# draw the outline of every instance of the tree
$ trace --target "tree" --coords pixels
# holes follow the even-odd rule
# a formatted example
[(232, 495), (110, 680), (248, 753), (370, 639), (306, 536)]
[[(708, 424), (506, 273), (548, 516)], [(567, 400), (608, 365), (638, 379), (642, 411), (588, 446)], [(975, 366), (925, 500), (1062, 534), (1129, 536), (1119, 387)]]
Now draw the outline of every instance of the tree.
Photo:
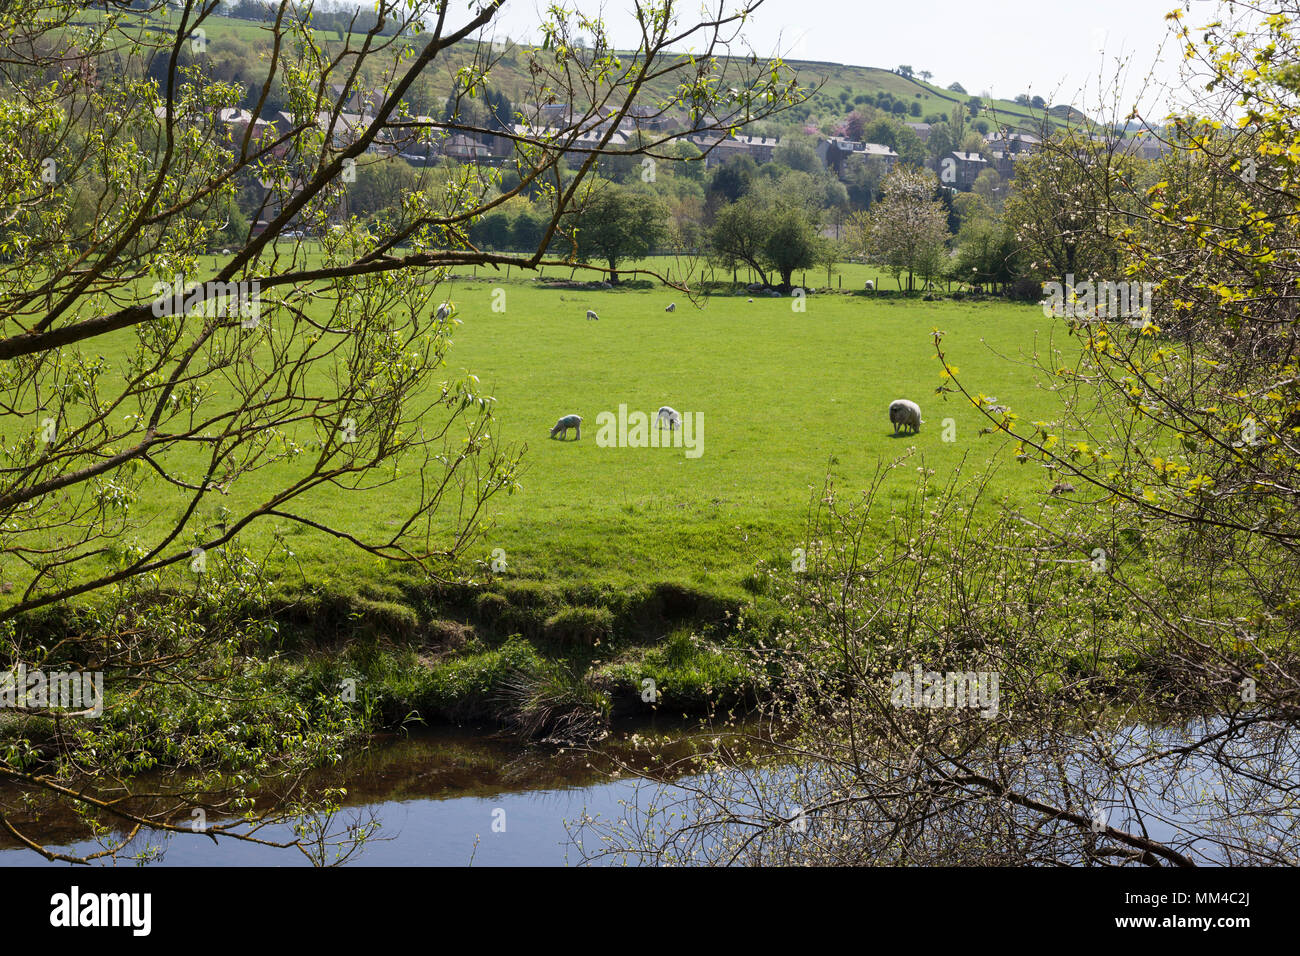
[(720, 209), (709, 232), (709, 242), (712, 258), (720, 267), (733, 272), (742, 266), (748, 266), (756, 271), (764, 285), (769, 285), (767, 273), (768, 265), (765, 253), (768, 220), (760, 206), (750, 197), (727, 205)]
[(966, 117), (966, 109), (962, 104), (958, 103), (952, 107), (949, 119), (949, 123), (951, 130), (951, 134), (955, 142), (960, 142), (965, 135)]
[(590, 191), (572, 217), (577, 237), (577, 259), (582, 262), (601, 261), (607, 264), (610, 283), (619, 283), (618, 265), (624, 260), (643, 258), (664, 241), (667, 231), (666, 212), (657, 197), (642, 190), (617, 186), (609, 183), (593, 182)]
[(967, 93), (966, 89), (958, 82), (954, 82), (947, 87), (948, 90), (965, 96)]
[(825, 262), (825, 242), (819, 234), (816, 222), (802, 210), (791, 205), (776, 211), (765, 224), (767, 229), (762, 248), (763, 255), (774, 271), (781, 277), (781, 288), (788, 289), (793, 286), (793, 274), (796, 270), (807, 269)]
[(1005, 197), (1002, 179), (996, 169), (986, 168), (979, 173), (972, 187), (973, 191), (981, 196), (993, 207), (1000, 208)]
[(938, 183), (928, 170), (898, 165), (886, 177), (883, 184), (883, 198), (867, 213), (850, 219), (850, 246), (871, 260), (887, 267), (898, 280), (907, 273), (906, 291), (913, 291), (915, 273), (933, 269), (950, 236), (947, 226), (947, 210), (934, 197)]
[(847, 159), (841, 172), (849, 203), (858, 209), (867, 209), (875, 199), (879, 186), (885, 175), (884, 162), (878, 157), (868, 157), (855, 154)]
[(787, 136), (776, 148), (773, 153), (773, 161), (781, 164), (791, 169), (811, 173), (819, 173), (825, 168), (812, 145)]
[[(994, 864), (1119, 866), (1290, 865), (1300, 850), (1289, 801), (1295, 789), (1300, 577), (1300, 394), (1296, 307), (1300, 153), (1295, 61), (1276, 52), (1295, 48), (1297, 5), (1233, 12), (1219, 30), (1194, 32), (1171, 14), (1174, 38), (1222, 99), (1198, 100), (1207, 115), (1177, 117), (1170, 134), (1176, 150), (1153, 170), (1118, 162), (1111, 145), (1062, 137), (1048, 141), (1041, 178), (1066, 188), (1056, 202), (1072, 209), (1065, 228), (1084, 232), (1082, 247), (1117, 249), (1108, 278), (1152, 283), (1152, 297), (1129, 315), (1068, 314), (1061, 328), (1082, 340), (1077, 351), (1052, 346), (1040, 357), (1040, 382), (1062, 405), (1058, 421), (1029, 421), (982, 393), (950, 363), (942, 332), (933, 334), (948, 397), (968, 401), (988, 418), (988, 431), (1009, 437), (1021, 467), (1040, 463), (1065, 500), (1031, 517), (1018, 510), (982, 528), (968, 520), (983, 497), (945, 494), (923, 475), (914, 494), (921, 503), (898, 533), (881, 535), (873, 510), (898, 519), (894, 497), (879, 479), (855, 503), (828, 482), (810, 502), (808, 566), (774, 598), (794, 611), (793, 635), (761, 663), (775, 667), (797, 647), (802, 662), (763, 721), (782, 728), (766, 763), (750, 770), (731, 757), (759, 742), (729, 740), (696, 765), (681, 807), (709, 807), (665, 828), (630, 824), (620, 841), (583, 840), (612, 855), (631, 851), (716, 864)], [(1000, 674), (996, 733), (987, 713), (911, 692), (908, 668), (929, 660), (959, 660), (968, 673)], [(1115, 699), (1156, 710), (1149, 722), (1113, 713)], [(1104, 628), (1081, 635), (1079, 621), (1106, 621)], [(992, 575), (1001, 583), (996, 598), (980, 585)], [(656, 804), (656, 824), (679, 809)], [(781, 786), (768, 787), (774, 765), (782, 769)]]
[(868, 125), (875, 117), (875, 109), (871, 107), (855, 109), (846, 120), (846, 133), (851, 140), (864, 141), (865, 133)]
[(894, 149), (897, 143), (900, 130), (898, 124), (888, 119), (882, 118), (870, 124), (864, 131), (864, 141), (881, 145)]
[[(669, 0), (638, 7), (640, 48), (616, 56), (599, 19), (556, 7), (546, 13), (517, 94), (523, 102), (572, 101), (578, 115), (553, 137), (511, 134), (517, 186), (502, 195), (490, 170), (448, 161), (402, 179), (370, 222), (341, 212), (346, 199), (365, 201), (367, 166), (382, 148), (501, 133), (502, 96), (483, 107), (492, 56), (471, 43), (501, 12), (495, 0), (452, 11), (445, 3), (381, 0), (359, 15), (343, 41), (320, 37), (311, 8), (288, 2), (263, 6), (261, 77), (238, 84), (213, 79), (214, 62), (189, 40), (211, 17), (214, 3), (134, 3), (153, 20), (147, 32), (118, 3), (87, 19), (83, 3), (22, 1), (0, 6), (0, 171), (0, 446), (0, 658), (12, 665), (92, 671), (102, 676), (106, 705), (100, 718), (35, 705), (12, 725), (0, 757), (0, 815), (12, 835), (51, 857), (67, 858), (25, 834), (22, 793), (35, 793), (118, 834), (142, 829), (256, 840), (257, 824), (335, 806), (337, 795), (291, 792), (235, 821), (192, 830), (191, 815), (211, 789), (219, 807), (251, 808), (260, 778), (296, 779), (372, 729), (365, 709), (340, 693), (338, 667), (292, 685), (269, 655), (278, 644), (273, 595), (293, 581), (292, 535), (337, 543), (339, 559), (403, 564), (414, 587), (445, 580), (481, 532), (481, 513), (495, 495), (515, 489), (520, 451), (495, 439), (494, 401), (473, 376), (445, 370), (455, 316), (436, 316), (450, 269), (563, 264), (547, 253), (648, 76), (667, 84), (661, 107), (693, 114), (696, 130), (718, 134), (801, 101), (781, 63), (721, 55), (703, 87), (676, 45), (698, 43), (724, 53), (741, 13), (694, 20)], [(542, 234), (521, 254), (485, 252), (468, 239), (471, 225), (511, 198), (536, 193)], [(250, 88), (280, 96), (290, 118), (268, 127), (218, 125), (218, 111), (244, 102)], [(429, 120), (400, 107), (420, 77), (452, 73), (460, 79), (448, 110)], [(132, 773), (183, 763), (195, 782), (139, 804)], [(361, 84), (384, 91), (356, 126), (337, 122)], [(358, 512), (379, 499), (392, 516), (384, 533), (367, 533)], [(661, 160), (683, 134), (677, 131), (633, 147)], [(242, 233), (229, 203), (255, 196)], [(321, 250), (310, 255), (290, 229), (321, 235)], [(105, 856), (122, 852), (124, 838), (106, 836)], [(209, 268), (214, 240), (231, 249)], [(579, 33), (594, 41), (578, 54)]]
[(780, 277), (781, 288), (791, 288), (793, 272), (824, 263), (826, 244), (820, 235), (818, 212), (821, 208), (821, 191), (815, 178), (799, 172), (790, 172), (773, 182), (764, 183), (738, 202), (719, 211), (709, 237), (713, 260), (725, 269), (733, 270), (744, 264), (754, 269), (764, 284), (769, 286), (769, 273), (774, 272)]
[(346, 209), (349, 214), (366, 219), (386, 210), (401, 206), (402, 198), (418, 188), (421, 178), (410, 164), (400, 158), (369, 155), (358, 160), (355, 169), (356, 182), (345, 193)]
[(957, 254), (952, 273), (960, 281), (979, 286), (990, 285), (1003, 291), (1019, 277), (1019, 257), (1015, 237), (1010, 228), (989, 218), (975, 217), (964, 223), (957, 237)]
[(919, 167), (924, 166), (927, 155), (926, 146), (916, 131), (906, 126), (900, 126), (897, 131), (893, 147), (899, 156), (899, 163)]
[(961, 141), (960, 145), (960, 149), (965, 152), (972, 154), (982, 155), (985, 151), (986, 147), (986, 142), (976, 129), (972, 128), (966, 132)]
[(758, 170), (757, 164), (747, 155), (739, 155), (716, 167), (709, 185), (709, 193), (728, 203), (735, 202), (749, 191), (750, 185)]
[(1106, 189), (1101, 173), (1118, 181), (1136, 181), (1134, 161), (1090, 140), (1063, 135), (1041, 151), (1018, 160), (1003, 213), (1018, 238), (1023, 255), (1035, 275), (1062, 281), (1064, 276), (1118, 275), (1119, 251), (1107, 223), (1114, 215), (1098, 190)]

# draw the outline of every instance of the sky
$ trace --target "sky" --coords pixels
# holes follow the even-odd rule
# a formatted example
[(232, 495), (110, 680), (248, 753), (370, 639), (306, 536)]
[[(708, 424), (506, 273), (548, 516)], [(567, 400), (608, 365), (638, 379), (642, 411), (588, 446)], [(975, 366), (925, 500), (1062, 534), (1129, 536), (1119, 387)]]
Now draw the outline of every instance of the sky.
[[(1164, 14), (1181, 5), (1189, 6), (1188, 21), (1193, 26), (1211, 20), (1219, 4), (1204, 0), (866, 0), (764, 0), (745, 33), (756, 52), (889, 69), (905, 63), (917, 71), (930, 70), (939, 86), (958, 81), (970, 93), (1013, 99), (1019, 92), (1042, 96), (1050, 103), (1067, 102), (1092, 112), (1111, 99), (1099, 95), (1098, 77), (1109, 90), (1118, 76), (1124, 110), (1137, 102), (1147, 114), (1166, 102), (1161, 89), (1178, 86), (1178, 46), (1170, 40)], [(533, 41), (547, 0), (508, 0), (495, 28), (497, 37)], [(603, 6), (618, 47), (634, 47), (637, 36), (629, 29), (631, 0), (565, 0), (587, 11)], [(1117, 72), (1117, 59), (1128, 64)], [(682, 11), (696, 9), (687, 1)]]

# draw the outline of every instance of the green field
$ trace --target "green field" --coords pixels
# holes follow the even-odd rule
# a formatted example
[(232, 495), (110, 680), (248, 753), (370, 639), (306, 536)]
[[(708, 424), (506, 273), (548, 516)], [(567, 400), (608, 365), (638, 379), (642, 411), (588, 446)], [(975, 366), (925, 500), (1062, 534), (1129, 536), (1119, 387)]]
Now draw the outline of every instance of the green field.
[[(877, 300), (860, 295), (810, 296), (805, 314), (792, 312), (790, 299), (726, 297), (665, 314), (666, 292), (566, 292), (508, 288), (505, 315), (489, 312), (490, 285), (466, 285), (454, 295), (465, 325), (457, 336), (452, 362), (477, 374), (498, 399), (502, 438), (529, 442), (523, 493), (503, 502), (489, 544), (506, 549), (513, 569), (549, 578), (591, 578), (613, 582), (671, 579), (728, 591), (762, 558), (788, 563), (791, 549), (801, 544), (803, 515), (828, 471), (847, 489), (862, 488), (879, 463), (917, 447), (916, 463), (948, 474), (966, 454), (981, 462), (1006, 442), (1001, 436), (977, 434), (988, 421), (964, 400), (943, 400), (933, 393), (941, 380), (930, 331), (940, 327), (962, 375), (1032, 419), (1052, 414), (1023, 368), (996, 357), (1031, 349), (1049, 326), (1040, 309), (1025, 306)], [(691, 460), (681, 448), (598, 448), (594, 426), (598, 412), (616, 411), (620, 402), (653, 415), (661, 404), (704, 415), (703, 455)], [(927, 422), (918, 436), (894, 437), (886, 406), (900, 396), (920, 402)], [(1020, 500), (1046, 489), (1040, 469), (1010, 464), (994, 487)], [(586, 424), (581, 442), (548, 441), (547, 432), (560, 414), (583, 414)], [(900, 500), (911, 491), (916, 474), (911, 467), (890, 484)], [(956, 442), (942, 442), (940, 423), (954, 418)], [(601, 314), (599, 323), (584, 320), (587, 307)]]
[[(1010, 406), (1025, 421), (1055, 417), (1056, 409), (1023, 359), (1048, 347), (1052, 322), (1035, 306), (982, 302), (934, 301), (858, 293), (809, 295), (801, 314), (788, 298), (714, 296), (695, 305), (671, 288), (556, 289), (518, 278), (508, 281), (454, 277), (439, 294), (455, 303), (460, 321), (447, 362), (447, 378), (473, 373), (496, 400), (496, 439), (525, 447), (520, 491), (489, 502), (490, 528), (459, 569), (480, 581), (494, 549), (505, 550), (509, 578), (609, 586), (670, 582), (733, 596), (760, 560), (788, 566), (792, 549), (802, 545), (806, 508), (829, 473), (844, 492), (862, 489), (879, 467), (914, 448), (916, 456), (890, 478), (888, 500), (901, 506), (915, 488), (916, 467), (933, 468), (939, 481), (966, 460), (978, 467), (1009, 444), (1001, 434), (979, 434), (989, 422), (963, 398), (934, 394), (942, 382), (931, 330), (945, 330), (945, 348), (967, 386)], [(281, 523), (292, 557), (275, 561), (284, 586), (356, 584), (388, 577), (393, 569), (316, 531)], [(652, 416), (662, 404), (702, 416), (704, 426), (698, 458), (678, 448), (601, 447), (597, 441), (599, 413), (616, 413), (621, 403)], [(370, 538), (394, 527), (418, 480), (414, 472), (374, 492), (317, 492), (293, 509)], [(1021, 505), (1040, 500), (1052, 480), (1035, 464), (1019, 465), (1005, 452), (991, 490)], [(134, 504), (130, 527), (176, 520), (188, 496), (160, 485)], [(209, 496), (198, 521), (212, 521), (217, 507), (257, 503), (270, 485), (295, 473), (277, 465), (255, 483), (232, 487), (230, 497)], [(900, 396), (921, 403), (926, 424), (916, 436), (894, 436), (886, 407)], [(560, 416), (573, 413), (585, 418), (581, 441), (549, 440), (549, 430)], [(257, 553), (272, 552), (273, 521), (266, 520), (247, 529), (239, 542)], [(844, 286), (860, 288), (866, 267), (844, 266)], [(495, 289), (505, 292), (505, 312), (491, 310)], [(1054, 345), (1073, 349), (1075, 340), (1056, 334)], [(953, 441), (943, 441), (943, 420), (951, 418)], [(108, 360), (122, 363), (126, 348)], [(584, 318), (590, 307), (601, 321)]]

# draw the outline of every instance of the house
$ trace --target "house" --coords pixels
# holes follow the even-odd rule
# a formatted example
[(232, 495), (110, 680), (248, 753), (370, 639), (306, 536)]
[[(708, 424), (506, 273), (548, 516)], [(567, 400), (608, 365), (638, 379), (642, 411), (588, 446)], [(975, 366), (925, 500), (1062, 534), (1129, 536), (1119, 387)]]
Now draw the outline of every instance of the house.
[(467, 162), (478, 163), (489, 158), (490, 154), (489, 147), (475, 138), (462, 133), (453, 135), (442, 144), (442, 151), (443, 155), (461, 162)]
[(842, 170), (845, 160), (852, 156), (857, 155), (867, 159), (875, 158), (883, 161), (886, 171), (890, 170), (900, 157), (893, 149), (881, 144), (867, 143), (850, 140), (843, 137), (826, 137), (818, 141), (816, 149), (818, 157), (831, 169), (839, 174)]
[(746, 155), (759, 164), (770, 162), (779, 143), (779, 138), (742, 135), (723, 136), (719, 133), (706, 133), (692, 136), (688, 138), (690, 142), (707, 155), (705, 168), (711, 168), (726, 162), (735, 156)]
[(345, 85), (336, 83), (330, 86), (336, 102), (343, 98), (343, 110), (355, 113), (376, 113), (386, 100), (385, 94), (381, 91), (352, 88), (344, 98)]
[(1157, 160), (1171, 151), (1170, 145), (1158, 138), (1153, 134), (1145, 131), (1126, 137), (1118, 143), (1116, 151), (1144, 160)]
[(951, 151), (939, 159), (940, 182), (944, 185), (963, 191), (969, 191), (982, 171), (990, 166), (988, 162), (980, 153), (973, 152)]
[(863, 143), (860, 153), (867, 159), (876, 158), (883, 161), (886, 172), (892, 169), (899, 158), (899, 154), (889, 147), (880, 144), (870, 143)]
[(1035, 135), (1011, 131), (1006, 129), (988, 134), (985, 139), (988, 149), (1008, 153), (1032, 152), (1041, 148), (1041, 139)]
[(619, 129), (626, 132), (645, 131), (653, 132), (667, 130), (672, 123), (672, 119), (665, 110), (633, 105), (619, 123)]
[(1027, 152), (1012, 152), (1004, 150), (991, 150), (992, 166), (1003, 181), (1009, 181), (1014, 177), (1016, 161), (1028, 155), (1031, 155)]
[(608, 131), (607, 124), (581, 131), (574, 128), (539, 127), (524, 123), (512, 124), (512, 129), (516, 136), (562, 148), (565, 160), (572, 166), (578, 165), (585, 161), (593, 149), (601, 148), (612, 151), (626, 150), (630, 140), (626, 133), (614, 131), (602, 148), (602, 144)]
[(923, 142), (927, 142), (931, 131), (931, 124), (922, 122), (918, 123), (914, 122), (908, 122), (903, 124), (917, 133), (919, 139)]

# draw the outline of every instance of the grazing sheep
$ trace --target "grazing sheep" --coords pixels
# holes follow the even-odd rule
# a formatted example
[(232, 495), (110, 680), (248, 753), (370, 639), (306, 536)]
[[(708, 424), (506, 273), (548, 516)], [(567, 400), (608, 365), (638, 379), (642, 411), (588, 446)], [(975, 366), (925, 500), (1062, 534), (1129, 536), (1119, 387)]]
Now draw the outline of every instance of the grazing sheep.
[(676, 307), (675, 302), (668, 304), (665, 310), (667, 312), (674, 312)]
[(1053, 485), (1049, 494), (1054, 495), (1066, 494), (1075, 492), (1075, 487), (1067, 481), (1060, 481)]
[(575, 414), (571, 414), (560, 418), (554, 427), (550, 432), (550, 437), (553, 439), (560, 435), (561, 440), (567, 439), (567, 431), (571, 428), (575, 430), (576, 435), (575, 440), (580, 440), (580, 425), (583, 418)]
[(748, 298), (747, 301), (752, 303), (754, 301), (752, 297), (750, 298)]
[(599, 320), (599, 316), (592, 310), (589, 309), (586, 313), (586, 318), (589, 320)]
[(866, 280), (864, 287), (864, 291), (874, 291), (875, 287), (874, 280)]
[(672, 431), (682, 426), (682, 419), (680, 413), (668, 406), (663, 406), (658, 411), (657, 419), (659, 428), (662, 429), (666, 421), (671, 431)]
[(922, 424), (921, 409), (916, 403), (908, 400), (898, 399), (890, 403), (889, 410), (890, 420), (894, 427), (894, 434), (898, 434), (901, 426), (905, 433), (910, 430), (913, 434), (917, 432)]

